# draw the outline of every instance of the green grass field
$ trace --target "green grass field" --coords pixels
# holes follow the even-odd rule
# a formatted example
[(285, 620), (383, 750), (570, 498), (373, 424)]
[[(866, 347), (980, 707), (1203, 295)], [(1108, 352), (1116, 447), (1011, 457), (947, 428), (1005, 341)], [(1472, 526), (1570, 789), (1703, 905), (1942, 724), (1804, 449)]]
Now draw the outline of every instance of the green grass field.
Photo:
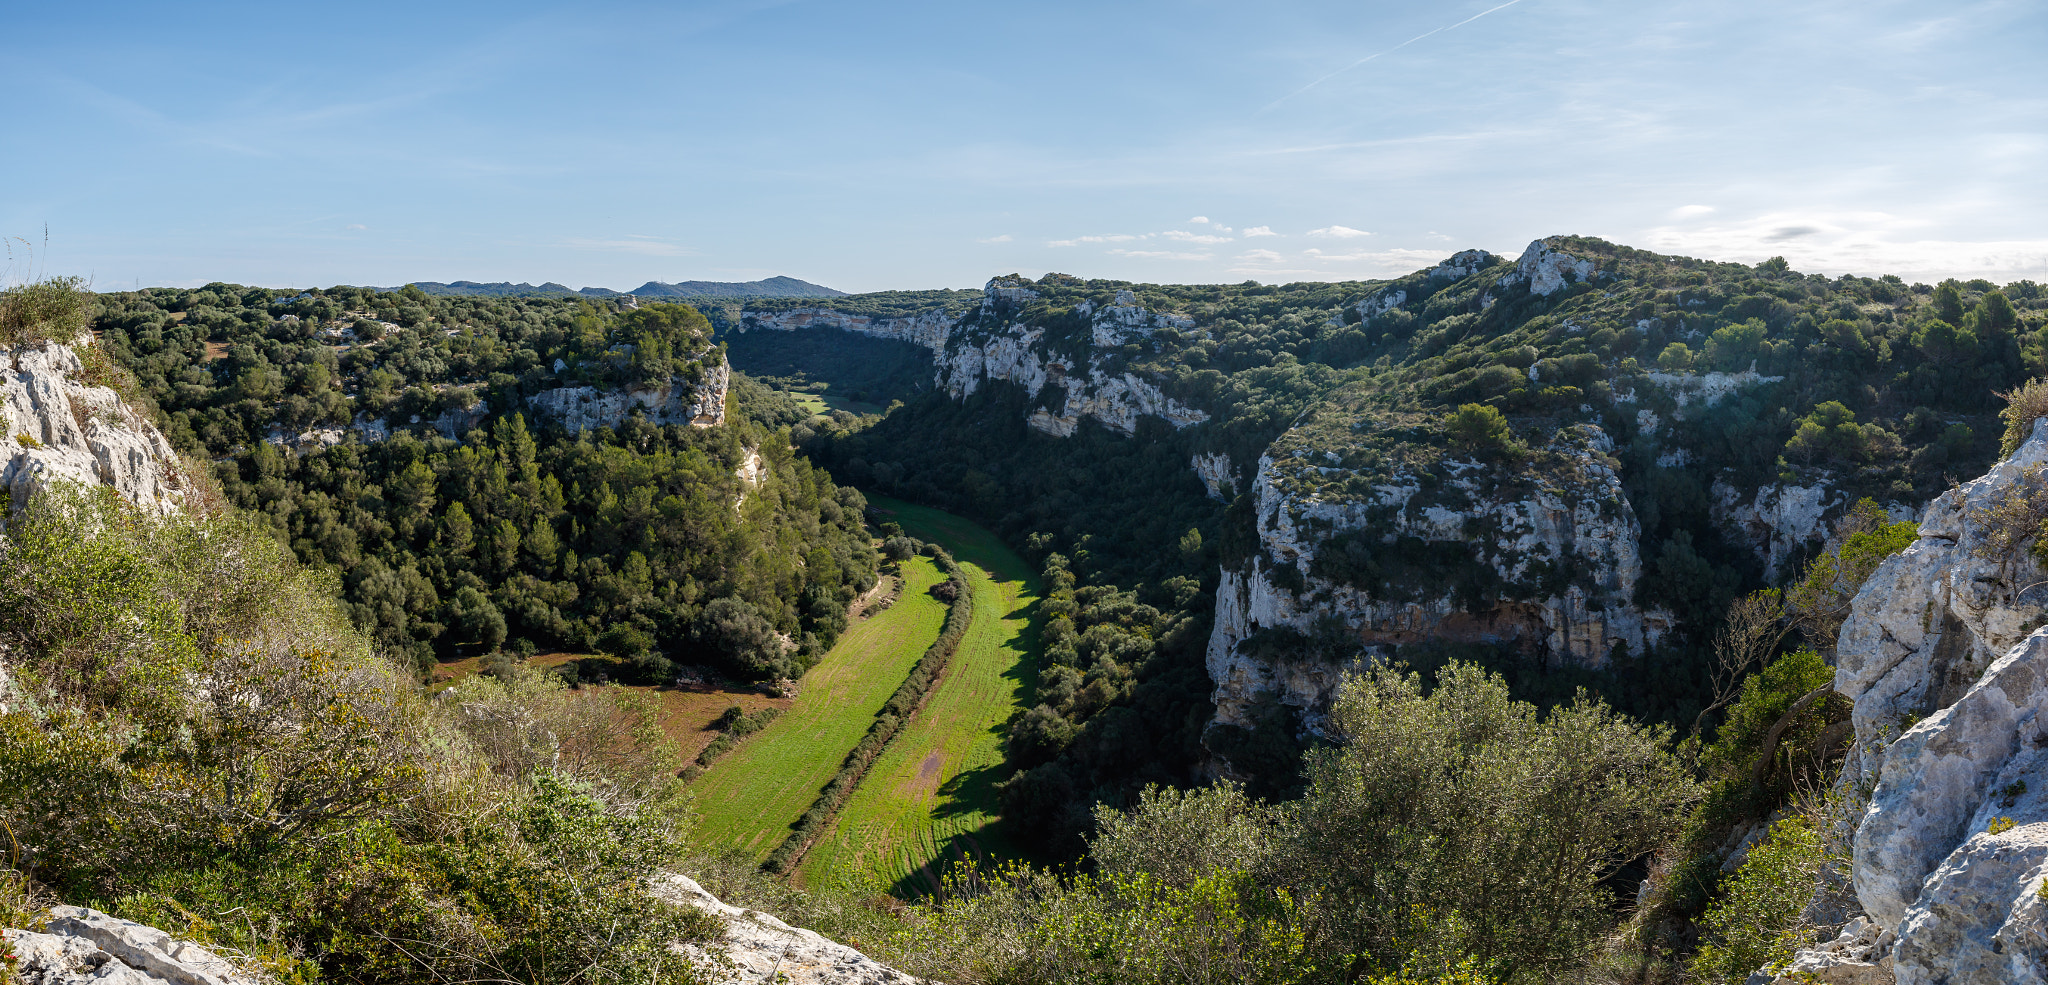
[(802, 680), (800, 692), (789, 711), (717, 763), (691, 786), (701, 819), (694, 837), (708, 847), (737, 846), (762, 859), (786, 836), (790, 825), (808, 808), (870, 726), (874, 716), (938, 636), (947, 608), (926, 592), (943, 577), (928, 559), (916, 558), (902, 564), (906, 584), (899, 600), (889, 609), (854, 625)]
[(847, 885), (911, 895), (936, 888), (926, 880), (927, 864), (967, 852), (1003, 858), (1019, 855), (997, 824), (998, 804), (994, 784), (1003, 777), (1002, 728), (1015, 712), (1030, 705), (1035, 687), (1037, 630), (1032, 612), (1039, 581), (1029, 566), (985, 529), (943, 512), (870, 494), (870, 505), (888, 512), (910, 535), (945, 545), (968, 573), (975, 600), (973, 621), (936, 692), (870, 770), (829, 831), (807, 857), (798, 875), (808, 885)]

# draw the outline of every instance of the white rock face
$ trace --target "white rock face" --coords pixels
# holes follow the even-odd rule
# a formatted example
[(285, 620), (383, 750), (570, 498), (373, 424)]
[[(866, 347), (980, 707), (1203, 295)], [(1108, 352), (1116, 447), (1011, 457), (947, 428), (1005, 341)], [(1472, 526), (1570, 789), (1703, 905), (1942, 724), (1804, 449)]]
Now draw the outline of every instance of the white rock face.
[(34, 493), (52, 480), (111, 486), (125, 501), (155, 512), (168, 512), (179, 507), (185, 494), (177, 455), (156, 428), (123, 403), (112, 389), (83, 385), (72, 378), (84, 368), (73, 346), (52, 342), (42, 346), (0, 350), (0, 450), (0, 483), (10, 492), (12, 508), (24, 508)]
[(1226, 454), (1218, 452), (1193, 455), (1191, 464), (1211, 498), (1226, 502), (1237, 496), (1238, 482), (1235, 465)]
[(1457, 280), (1477, 273), (1493, 262), (1494, 256), (1488, 251), (1481, 249), (1460, 251), (1428, 271), (1431, 280)]
[(938, 352), (944, 349), (948, 337), (957, 320), (940, 309), (902, 318), (877, 318), (870, 316), (848, 314), (824, 308), (804, 308), (783, 312), (766, 312), (746, 311), (742, 313), (742, 324), (746, 330), (795, 331), (808, 328), (834, 328), (869, 336), (910, 342)]
[(1816, 982), (1826, 985), (1893, 985), (1894, 981), (1890, 952), (1895, 936), (1865, 918), (1859, 917), (1848, 924), (1833, 941), (1800, 952), (1781, 974), (1767, 979), (1771, 985), (1812, 985)]
[(1404, 304), (1408, 298), (1405, 290), (1382, 291), (1359, 301), (1355, 306), (1362, 319), (1368, 319)]
[(1676, 373), (1650, 372), (1645, 375), (1650, 383), (1668, 391), (1680, 409), (1696, 402), (1710, 408), (1744, 387), (1783, 381), (1783, 376), (1766, 376), (1756, 373), (1753, 363), (1751, 368), (1738, 372)]
[[(1219, 723), (1247, 726), (1249, 706), (1265, 692), (1302, 711), (1306, 725), (1316, 729), (1340, 678), (1378, 647), (1435, 640), (1519, 644), (1558, 662), (1603, 667), (1617, 644), (1634, 653), (1658, 641), (1671, 623), (1667, 612), (1637, 610), (1631, 598), (1642, 568), (1637, 546), (1641, 530), (1622, 492), (1619, 477), (1596, 452), (1604, 451), (1605, 434), (1590, 429), (1559, 434), (1557, 440), (1578, 458), (1571, 496), (1547, 488), (1526, 499), (1475, 498), (1464, 509), (1413, 505), (1420, 483), (1381, 484), (1375, 497), (1358, 502), (1287, 493), (1282, 478), (1303, 465), (1263, 456), (1253, 485), (1262, 553), (1245, 572), (1224, 570), (1207, 658)], [(1491, 565), (1509, 594), (1474, 612), (1459, 604), (1448, 586), (1406, 603), (1375, 599), (1356, 587), (1310, 575), (1317, 552), (1336, 534), (1372, 530), (1378, 543), (1391, 544), (1400, 536), (1464, 544), (1473, 562)], [(1240, 644), (1260, 629), (1284, 626), (1306, 633), (1331, 616), (1342, 622), (1360, 655), (1339, 664), (1319, 657), (1274, 661), (1245, 651)], [(1538, 564), (1588, 573), (1556, 593), (1517, 594), (1516, 583), (1533, 587)], [(1274, 564), (1294, 566), (1304, 587), (1293, 591), (1275, 577)], [(1326, 474), (1342, 470), (1315, 464), (1309, 467)], [(1457, 471), (1471, 473), (1480, 468), (1472, 462)]]
[[(659, 896), (704, 910), (723, 918), (727, 926), (722, 952), (730, 966), (716, 980), (722, 985), (750, 985), (761, 982), (785, 982), (789, 985), (915, 985), (923, 981), (878, 963), (857, 951), (806, 929), (792, 927), (771, 915), (725, 904), (686, 876), (670, 875), (652, 887)], [(686, 944), (678, 950), (715, 968), (702, 951)]]
[(196, 944), (177, 940), (161, 930), (82, 907), (53, 906), (46, 934), (11, 928), (4, 932), (20, 959), (15, 973), (27, 985), (246, 985), (253, 985), (254, 979), (240, 975), (231, 964)]
[(677, 376), (667, 385), (625, 390), (591, 387), (565, 387), (534, 394), (527, 402), (537, 415), (573, 431), (616, 425), (638, 410), (654, 423), (706, 427), (724, 424), (730, 373), (723, 361), (705, 364), (703, 380), (693, 383)]
[(1596, 270), (1595, 262), (1553, 249), (1541, 239), (1531, 243), (1519, 259), (1515, 271), (1500, 278), (1496, 285), (1506, 287), (1527, 283), (1530, 294), (1549, 296), (1571, 283), (1582, 282), (1590, 278)]
[(1897, 937), (1889, 953), (1899, 985), (1965, 985), (2048, 981), (2048, 925), (2039, 891), (2048, 869), (2048, 672), (2048, 630), (2037, 629), (2043, 615), (2037, 588), (2021, 597), (2017, 591), (2042, 580), (2042, 573), (2024, 550), (2002, 562), (1973, 556), (1988, 534), (1973, 515), (2025, 480), (2024, 470), (2048, 462), (2048, 422), (2037, 422), (2030, 440), (1982, 478), (1942, 494), (1927, 509), (1915, 544), (1883, 563), (1860, 590), (1838, 642), (1837, 691), (1853, 699), (1857, 743), (1845, 772), (1845, 783), (1876, 781), (1854, 839), (1853, 885), (1872, 923)]
[(1823, 520), (1839, 514), (1848, 501), (1846, 495), (1829, 489), (1825, 481), (1809, 486), (1771, 484), (1760, 488), (1745, 500), (1745, 492), (1716, 479), (1712, 487), (1711, 514), (1715, 522), (1747, 543), (1766, 565), (1766, 580), (1775, 581), (1783, 572), (1788, 561), (1807, 546), (1822, 542), (1829, 532)]

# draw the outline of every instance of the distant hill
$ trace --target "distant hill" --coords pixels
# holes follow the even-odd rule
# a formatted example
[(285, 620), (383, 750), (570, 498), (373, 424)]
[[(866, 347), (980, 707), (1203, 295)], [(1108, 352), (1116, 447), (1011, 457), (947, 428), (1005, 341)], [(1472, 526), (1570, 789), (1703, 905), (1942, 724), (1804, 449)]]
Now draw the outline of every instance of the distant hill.
[(615, 291), (607, 288), (587, 287), (579, 291), (551, 281), (538, 286), (526, 283), (457, 281), (451, 283), (414, 282), (413, 286), (430, 295), (505, 297), (576, 296), (598, 298), (617, 297), (627, 293), (646, 298), (724, 297), (729, 298), (843, 298), (847, 293), (786, 276), (778, 276), (751, 282), (725, 282), (691, 281), (672, 283), (651, 281), (630, 292)]

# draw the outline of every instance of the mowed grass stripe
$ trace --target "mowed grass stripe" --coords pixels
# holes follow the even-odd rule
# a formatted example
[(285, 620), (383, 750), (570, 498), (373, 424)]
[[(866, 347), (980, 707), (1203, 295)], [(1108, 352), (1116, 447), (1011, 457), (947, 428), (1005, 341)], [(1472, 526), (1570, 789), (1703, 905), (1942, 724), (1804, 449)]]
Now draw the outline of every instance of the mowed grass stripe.
[(809, 886), (845, 885), (910, 894), (927, 890), (920, 868), (966, 850), (1005, 859), (1019, 853), (995, 824), (1000, 809), (994, 785), (1003, 777), (1002, 729), (1014, 713), (1035, 699), (1037, 631), (1033, 621), (1039, 581), (1026, 563), (988, 531), (952, 514), (871, 495), (870, 504), (892, 513), (908, 534), (947, 546), (966, 572), (976, 600), (972, 623), (936, 691), (874, 766), (800, 869), (799, 878)]
[(940, 632), (947, 608), (926, 592), (944, 577), (930, 561), (919, 556), (901, 565), (906, 585), (893, 607), (851, 627), (835, 646), (802, 680), (800, 693), (787, 712), (710, 769), (691, 786), (700, 818), (695, 838), (711, 847), (737, 846), (762, 859), (783, 839), (792, 824), (811, 804), (867, 730), (874, 717)]

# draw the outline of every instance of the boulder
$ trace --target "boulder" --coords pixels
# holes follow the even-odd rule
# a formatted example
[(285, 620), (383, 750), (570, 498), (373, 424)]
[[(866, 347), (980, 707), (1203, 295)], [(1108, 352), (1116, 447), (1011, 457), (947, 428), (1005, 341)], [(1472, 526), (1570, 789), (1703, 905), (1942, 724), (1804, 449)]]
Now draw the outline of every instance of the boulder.
[(51, 908), (46, 933), (12, 928), (3, 932), (17, 953), (16, 976), (26, 985), (251, 985), (256, 980), (239, 973), (232, 964), (195, 943), (177, 940), (164, 931), (83, 907), (59, 906)]
[(919, 985), (922, 980), (888, 967), (851, 948), (806, 929), (793, 927), (768, 914), (725, 904), (686, 876), (670, 875), (657, 882), (652, 890), (661, 897), (713, 913), (726, 922), (726, 935), (714, 954), (692, 945), (679, 945), (677, 950), (696, 960), (720, 985), (763, 982), (784, 982), (790, 985)]

